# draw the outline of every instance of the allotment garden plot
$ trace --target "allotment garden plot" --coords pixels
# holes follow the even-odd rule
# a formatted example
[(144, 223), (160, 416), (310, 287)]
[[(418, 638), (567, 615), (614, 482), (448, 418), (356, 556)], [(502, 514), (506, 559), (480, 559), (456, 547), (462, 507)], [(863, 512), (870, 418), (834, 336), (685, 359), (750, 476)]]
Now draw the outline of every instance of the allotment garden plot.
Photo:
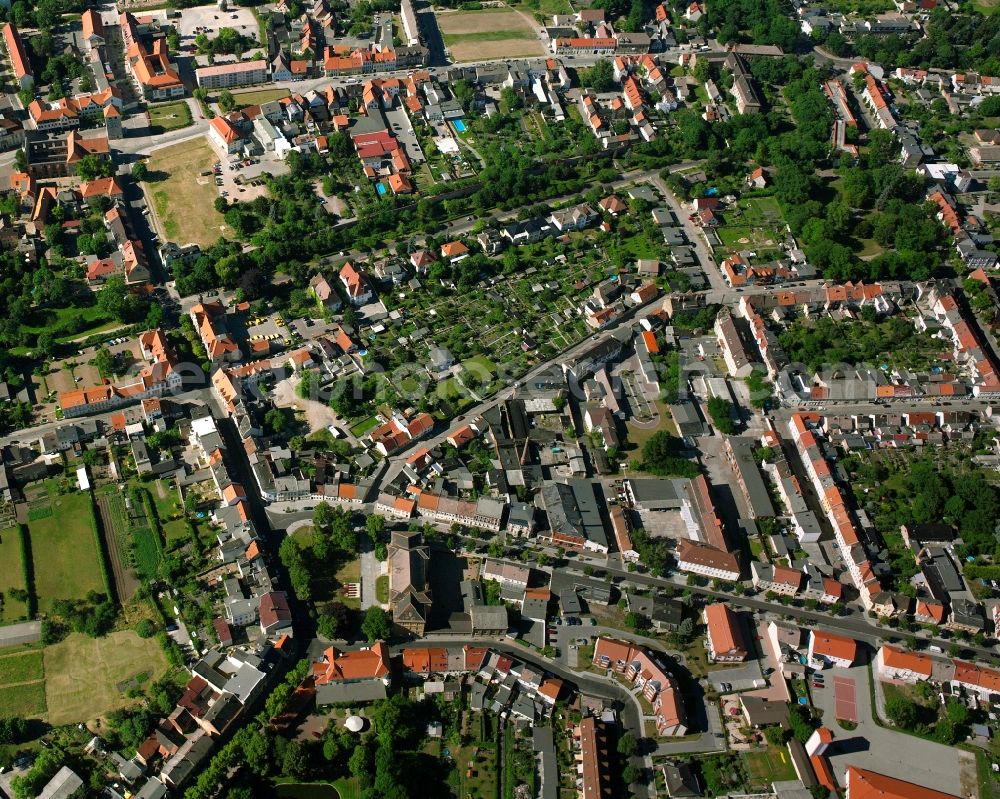
[(716, 257), (720, 261), (732, 254), (742, 251), (756, 251), (760, 259), (770, 250), (777, 251), (787, 236), (786, 226), (776, 200), (772, 197), (754, 197), (740, 200), (720, 213), (723, 223), (714, 231), (721, 245), (715, 248)]
[[(528, 370), (548, 355), (572, 346), (591, 333), (577, 309), (592, 289), (588, 276), (588, 268), (577, 262), (552, 259), (551, 263), (509, 276), (500, 277), (494, 285), (456, 292), (439, 299), (422, 293), (404, 297), (397, 326), (382, 335), (394, 337), (412, 356), (403, 363), (410, 376), (388, 370), (394, 388), (400, 396), (417, 399), (424, 386), (443, 401), (463, 406), (498, 389), (505, 381)], [(461, 366), (457, 373), (436, 382), (428, 380), (423, 371), (425, 349), (433, 346), (447, 348)]]

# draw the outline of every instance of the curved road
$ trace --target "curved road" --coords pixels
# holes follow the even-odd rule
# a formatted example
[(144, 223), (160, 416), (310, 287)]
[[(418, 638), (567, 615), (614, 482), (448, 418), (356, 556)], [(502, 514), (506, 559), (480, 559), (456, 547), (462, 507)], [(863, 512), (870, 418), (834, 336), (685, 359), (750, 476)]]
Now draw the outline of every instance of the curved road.
[[(405, 647), (416, 645), (438, 645), (449, 649), (464, 646), (487, 646), (556, 676), (587, 694), (612, 702), (619, 713), (623, 727), (639, 740), (646, 736), (641, 708), (635, 696), (614, 679), (587, 673), (579, 673), (549, 658), (520, 646), (513, 645), (501, 640), (478, 638), (435, 637), (429, 636), (410, 643), (390, 645), (390, 652), (395, 655), (400, 654)], [(633, 794), (639, 799), (648, 799), (650, 794), (646, 785), (636, 784), (631, 786)], [(637, 767), (651, 769), (653, 764), (649, 755), (633, 757), (632, 761)]]

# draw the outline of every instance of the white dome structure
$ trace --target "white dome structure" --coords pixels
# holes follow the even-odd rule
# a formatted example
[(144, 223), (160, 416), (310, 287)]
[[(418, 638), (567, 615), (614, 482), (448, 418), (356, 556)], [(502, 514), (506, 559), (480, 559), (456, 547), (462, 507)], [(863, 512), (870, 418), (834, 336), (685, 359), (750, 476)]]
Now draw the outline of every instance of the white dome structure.
[(350, 732), (359, 733), (364, 728), (365, 724), (364, 719), (357, 715), (350, 715), (345, 721), (345, 726)]

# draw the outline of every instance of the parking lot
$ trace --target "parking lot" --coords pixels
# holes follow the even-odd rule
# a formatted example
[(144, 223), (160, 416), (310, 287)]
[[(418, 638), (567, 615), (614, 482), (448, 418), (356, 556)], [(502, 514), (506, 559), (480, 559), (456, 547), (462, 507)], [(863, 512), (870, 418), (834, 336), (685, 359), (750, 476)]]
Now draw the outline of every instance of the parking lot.
[[(870, 769), (937, 790), (962, 796), (964, 762), (960, 750), (880, 726), (873, 721), (869, 685), (870, 674), (866, 664), (848, 668), (832, 668), (825, 671), (825, 687), (811, 691), (813, 703), (822, 710), (827, 724), (835, 732), (835, 739), (827, 753), (835, 773), (842, 774), (848, 765)], [(844, 731), (833, 721), (837, 716), (834, 682), (845, 679), (855, 684), (855, 709), (858, 727), (856, 731)], [(971, 762), (974, 770), (974, 758)]]
[(216, 38), (220, 27), (225, 27), (233, 29), (244, 36), (248, 36), (260, 41), (259, 27), (250, 9), (234, 8), (227, 11), (222, 11), (214, 4), (210, 6), (205, 6), (183, 10), (181, 18), (175, 21), (180, 35), (182, 46), (192, 44), (197, 33), (204, 32), (210, 38)]
[(422, 163), (425, 159), (408, 116), (401, 106), (385, 111), (386, 118), (391, 125), (396, 137), (403, 143), (407, 156), (413, 164)]
[(222, 153), (213, 140), (212, 144), (219, 158), (214, 169), (214, 178), (218, 193), (230, 201), (249, 201), (267, 195), (267, 189), (262, 179), (264, 174), (277, 175), (288, 173), (289, 167), (269, 153), (253, 159), (230, 160), (235, 157)]
[(286, 345), (291, 343), (292, 337), (288, 327), (284, 325), (279, 316), (275, 314), (261, 319), (255, 325), (253, 320), (248, 320), (247, 329), (248, 338), (252, 341), (256, 340), (283, 341)]

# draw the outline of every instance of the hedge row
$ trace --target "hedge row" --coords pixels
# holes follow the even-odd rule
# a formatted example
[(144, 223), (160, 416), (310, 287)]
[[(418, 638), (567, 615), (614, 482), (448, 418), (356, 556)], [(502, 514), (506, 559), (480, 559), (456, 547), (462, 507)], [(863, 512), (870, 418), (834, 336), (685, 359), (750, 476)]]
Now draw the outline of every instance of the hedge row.
[(31, 544), (29, 530), (25, 524), (17, 524), (19, 536), (23, 576), (27, 598), (27, 617), (32, 620), (37, 612), (37, 598)]
[(117, 596), (116, 587), (111, 573), (109, 555), (97, 519), (98, 511), (94, 504), (93, 496), (91, 493), (91, 527), (98, 554), (102, 577), (106, 593), (109, 599), (114, 602), (120, 601)]

